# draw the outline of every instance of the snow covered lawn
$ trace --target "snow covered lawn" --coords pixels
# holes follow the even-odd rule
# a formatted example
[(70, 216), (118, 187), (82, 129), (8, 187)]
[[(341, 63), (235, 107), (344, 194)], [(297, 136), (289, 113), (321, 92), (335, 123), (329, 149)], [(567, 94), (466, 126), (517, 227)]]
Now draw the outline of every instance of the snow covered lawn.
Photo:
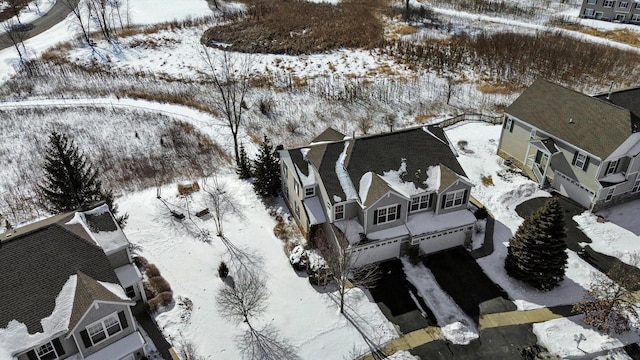
[[(184, 310), (178, 306), (157, 316), (157, 321), (165, 333), (175, 339), (185, 338), (193, 341), (199, 353), (217, 359), (241, 359), (234, 339), (245, 330), (243, 324), (232, 323), (219, 316), (214, 295), (223, 284), (216, 271), (221, 260), (230, 263), (226, 249), (216, 235), (213, 219), (201, 220), (192, 215), (193, 223), (187, 218), (181, 221), (174, 219), (160, 200), (156, 199), (156, 188), (144, 191), (128, 195), (119, 201), (120, 211), (129, 213), (130, 217), (125, 231), (130, 241), (142, 247), (141, 254), (157, 265), (177, 296), (188, 297), (193, 303), (192, 313), (183, 320)], [(219, 182), (232, 197), (236, 207), (241, 211), (236, 215), (229, 215), (224, 220), (224, 235), (237, 246), (262, 258), (261, 270), (266, 278), (266, 286), (270, 293), (267, 312), (261, 317), (259, 326), (270, 324), (295, 348), (302, 359), (316, 359), (320, 356), (329, 359), (341, 359), (355, 352), (360, 353), (367, 350), (363, 337), (339, 312), (335, 293), (315, 291), (306, 278), (299, 276), (290, 266), (282, 247), (282, 242), (272, 234), (276, 221), (271, 218), (249, 184), (239, 180), (234, 173), (219, 175)], [(347, 294), (347, 310), (363, 332), (377, 343), (383, 343), (397, 336), (392, 324), (387, 321), (368, 294), (358, 289), (352, 289)], [(162, 196), (172, 208), (186, 215), (188, 211), (184, 200), (176, 197), (177, 188), (173, 185), (162, 188)], [(188, 206), (192, 214), (206, 207), (213, 208), (201, 190), (193, 194)], [(203, 242), (195, 225), (211, 233), (211, 243)]]

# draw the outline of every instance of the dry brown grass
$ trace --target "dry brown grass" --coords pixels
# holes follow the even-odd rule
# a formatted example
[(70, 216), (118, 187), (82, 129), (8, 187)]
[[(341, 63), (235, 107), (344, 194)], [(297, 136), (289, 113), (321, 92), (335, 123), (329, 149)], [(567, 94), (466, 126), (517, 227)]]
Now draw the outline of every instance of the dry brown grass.
[(219, 42), (233, 44), (229, 49), (237, 51), (296, 55), (325, 52), (343, 48), (357, 48), (370, 49), (378, 47), (383, 44), (383, 26), (380, 20), (380, 14), (387, 4), (385, 0), (345, 0), (336, 5), (325, 3), (315, 3), (304, 1), (270, 0), (244, 0), (248, 7), (247, 17), (227, 25), (215, 27), (206, 31), (202, 38), (203, 43)]
[(505, 81), (498, 79), (484, 79), (476, 85), (477, 90), (487, 94), (502, 94), (506, 95), (521, 91), (522, 90), (522, 86), (513, 82)]
[(414, 122), (417, 124), (421, 124), (426, 122), (430, 119), (437, 115), (438, 114), (420, 114), (415, 117)]
[(586, 27), (580, 27), (577, 31), (587, 34), (608, 39), (614, 41), (638, 47), (640, 47), (640, 32), (634, 31), (628, 29), (624, 29), (608, 30), (604, 31), (592, 28)]

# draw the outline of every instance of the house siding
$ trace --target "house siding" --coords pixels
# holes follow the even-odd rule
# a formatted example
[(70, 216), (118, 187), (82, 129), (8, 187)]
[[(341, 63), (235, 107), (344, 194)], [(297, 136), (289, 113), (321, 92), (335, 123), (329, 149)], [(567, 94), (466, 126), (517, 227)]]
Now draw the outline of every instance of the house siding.
[(595, 193), (597, 193), (600, 188), (599, 182), (597, 180), (597, 176), (600, 171), (600, 167), (601, 161), (592, 155), (587, 153), (589, 159), (589, 163), (586, 169), (584, 170), (572, 164), (574, 156), (576, 151), (584, 152), (563, 142), (562, 140), (552, 137), (561, 153), (556, 155), (551, 158), (550, 167), (547, 175), (551, 180), (555, 176), (554, 172), (558, 171), (578, 182), (583, 186)]
[[(604, 0), (596, 0), (596, 4), (589, 4), (587, 0), (583, 0), (579, 15), (579, 17), (586, 18), (595, 18), (608, 21), (614, 21), (617, 14), (622, 14), (626, 16), (622, 22), (640, 24), (639, 20), (633, 20), (633, 15), (640, 15), (640, 8), (635, 7), (637, 3), (632, 0), (615, 0), (613, 6), (609, 7), (604, 7)], [(624, 1), (628, 4), (627, 8), (622, 8), (621, 5)], [(596, 13), (601, 13), (600, 17), (596, 17)]]
[[(98, 303), (98, 308), (95, 307), (96, 303), (91, 306), (80, 323), (78, 323), (72, 336), (77, 340), (78, 347), (83, 356), (86, 357), (96, 352), (121, 339), (135, 331), (134, 324), (128, 305), (124, 304), (120, 304), (102, 303)], [(119, 333), (96, 345), (95, 346), (85, 347), (80, 332), (86, 329), (87, 326), (113, 313), (117, 313), (124, 310), (127, 320), (128, 326)]]
[[(398, 226), (406, 223), (407, 216), (408, 200), (392, 192), (389, 192), (367, 208), (365, 212), (366, 220), (366, 227), (365, 232), (368, 233), (374, 232)], [(397, 204), (401, 206), (400, 213), (395, 221), (393, 221), (381, 224), (374, 224), (374, 220), (377, 209), (387, 206), (394, 205), (392, 204)]]
[(498, 149), (503, 153), (502, 158), (511, 158), (517, 160), (520, 164), (524, 164), (532, 127), (509, 115), (505, 115), (505, 122), (507, 118), (513, 119), (513, 127), (511, 132), (503, 123)]
[[(304, 189), (297, 175), (295, 167), (291, 159), (288, 151), (280, 151), (280, 163), (282, 179), (282, 189), (286, 188), (288, 196), (285, 196), (286, 202), (289, 207), (291, 214), (293, 214), (301, 229), (307, 236), (309, 232), (309, 221), (302, 201), (304, 197)], [(284, 172), (283, 168), (287, 166), (287, 176), (285, 180), (284, 176)], [(296, 191), (294, 184), (298, 182), (298, 190)], [(299, 217), (295, 210), (298, 205), (299, 213)]]
[[(468, 202), (470, 196), (470, 192), (471, 186), (461, 181), (458, 181), (449, 187), (438, 196), (437, 207), (437, 214), (445, 214), (461, 210), (467, 208)], [(452, 207), (447, 209), (443, 209), (442, 206), (446, 199), (446, 194), (457, 191), (460, 190), (466, 190), (464, 202), (461, 205)]]

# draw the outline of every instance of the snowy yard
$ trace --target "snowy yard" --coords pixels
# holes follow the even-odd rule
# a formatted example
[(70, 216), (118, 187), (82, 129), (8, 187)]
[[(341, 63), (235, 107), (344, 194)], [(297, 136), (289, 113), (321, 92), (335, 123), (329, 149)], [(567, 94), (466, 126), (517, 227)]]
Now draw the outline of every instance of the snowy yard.
[[(188, 297), (194, 304), (188, 321), (181, 320), (185, 310), (178, 306), (156, 316), (160, 328), (173, 339), (189, 339), (194, 343), (198, 352), (216, 359), (237, 359), (241, 357), (236, 346), (236, 338), (244, 329), (243, 325), (230, 322), (221, 317), (216, 306), (215, 296), (220, 286), (225, 286), (216, 271), (221, 260), (231, 264), (225, 247), (216, 235), (213, 219), (202, 220), (192, 215), (193, 223), (187, 218), (181, 221), (174, 219), (160, 200), (156, 199), (156, 188), (125, 196), (119, 202), (121, 211), (130, 213), (130, 218), (125, 231), (131, 242), (142, 247), (141, 254), (157, 266), (173, 288), (174, 296)], [(302, 359), (315, 359), (321, 353), (325, 358), (340, 359), (368, 351), (361, 334), (340, 314), (335, 294), (319, 291), (310, 285), (306, 277), (299, 276), (291, 267), (283, 250), (283, 243), (273, 235), (274, 219), (270, 217), (250, 185), (238, 179), (234, 173), (220, 175), (219, 179), (240, 211), (224, 219), (224, 233), (235, 245), (262, 259), (261, 272), (266, 278), (265, 286), (270, 293), (268, 308), (259, 325), (271, 325), (295, 348)], [(348, 312), (365, 334), (379, 344), (397, 336), (392, 324), (388, 322), (366, 293), (358, 289), (347, 291)], [(175, 185), (162, 188), (162, 197), (175, 209), (187, 214), (185, 200), (176, 197)], [(194, 213), (206, 207), (212, 208), (206, 195), (201, 191), (192, 195), (188, 208)], [(212, 243), (203, 242), (197, 227), (210, 231)]]

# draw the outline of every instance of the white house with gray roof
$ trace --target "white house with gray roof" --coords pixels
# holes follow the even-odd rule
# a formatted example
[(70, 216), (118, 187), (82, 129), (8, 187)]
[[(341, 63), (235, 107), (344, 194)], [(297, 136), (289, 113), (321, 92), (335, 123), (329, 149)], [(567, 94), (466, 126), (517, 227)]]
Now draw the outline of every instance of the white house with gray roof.
[(282, 193), (301, 229), (320, 246), (332, 251), (343, 249), (349, 252), (354, 265), (362, 265), (398, 257), (408, 247), (419, 247), (423, 253), (431, 253), (462, 245), (470, 238), (475, 218), (468, 207), (471, 184), (457, 160), (457, 155), (441, 127), (425, 126), (390, 133), (354, 138), (347, 137), (334, 129), (328, 129), (305, 147), (279, 150), (282, 175)]
[(595, 211), (619, 203), (640, 197), (640, 120), (640, 88), (612, 92), (595, 96), (590, 96), (539, 78), (517, 98), (506, 110), (498, 150), (498, 155), (512, 162), (543, 187), (549, 187), (589, 209)]
[(0, 360), (16, 359), (21, 360), (83, 359), (91, 360), (138, 359), (145, 357), (145, 340), (138, 329), (131, 308), (139, 301), (146, 301), (142, 284), (142, 276), (132, 261), (128, 248), (129, 242), (105, 204), (104, 205), (91, 210), (59, 215), (13, 230), (0, 234), (0, 326)]

